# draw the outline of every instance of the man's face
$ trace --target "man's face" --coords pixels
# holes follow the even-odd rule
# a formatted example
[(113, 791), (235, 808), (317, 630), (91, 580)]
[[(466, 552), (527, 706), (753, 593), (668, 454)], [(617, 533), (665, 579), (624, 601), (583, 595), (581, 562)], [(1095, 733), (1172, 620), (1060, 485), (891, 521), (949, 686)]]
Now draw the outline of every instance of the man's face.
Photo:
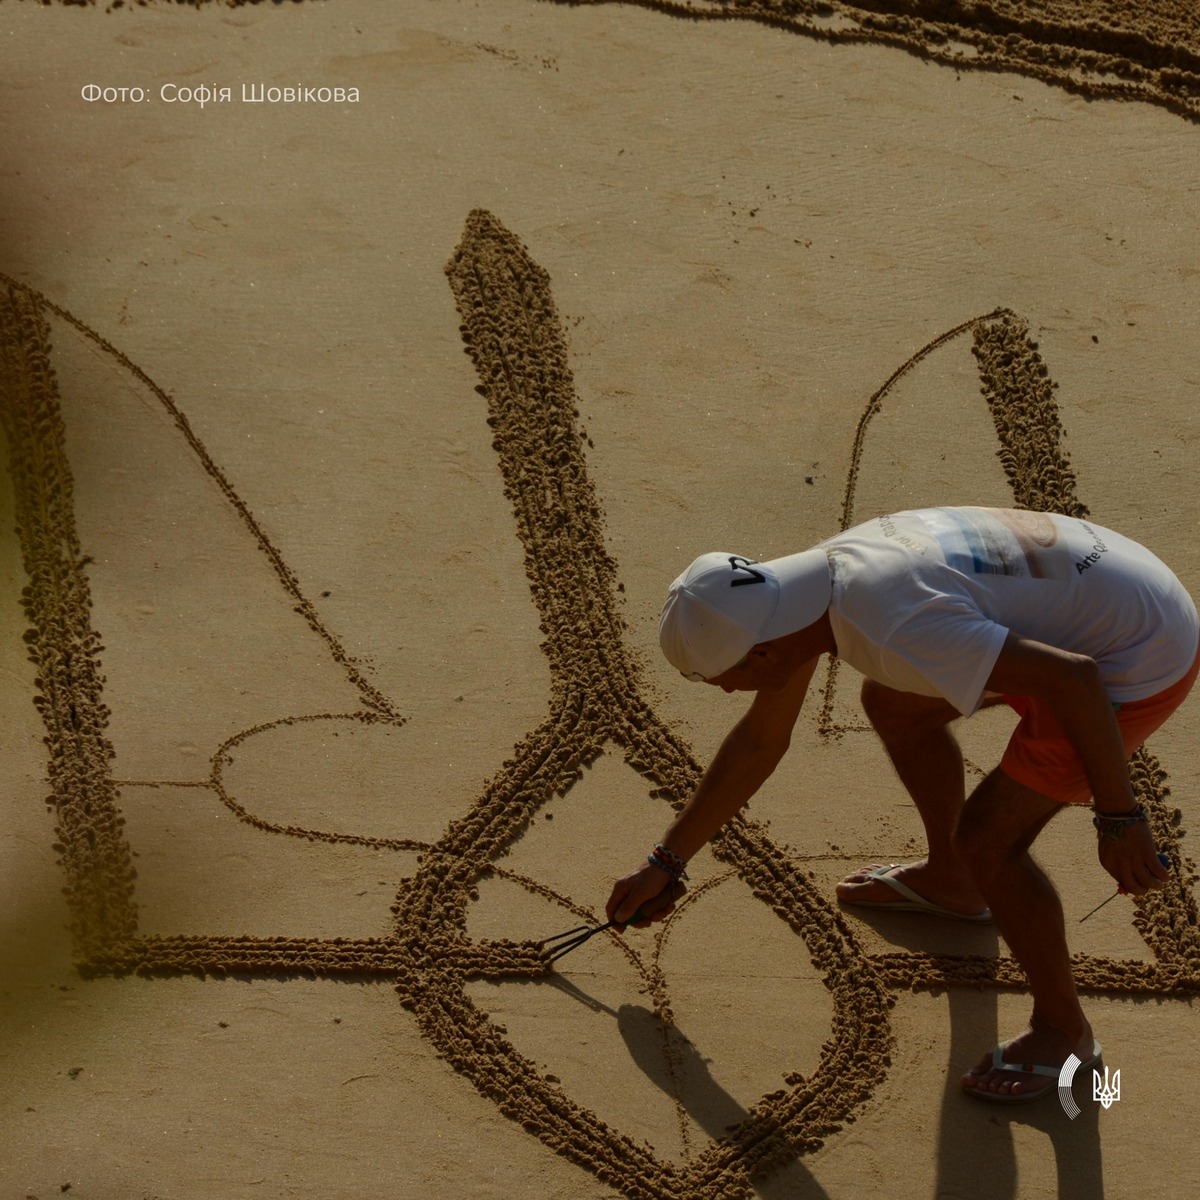
[(785, 669), (770, 643), (764, 643), (752, 648), (743, 660), (719, 675), (704, 681), (708, 684), (719, 687), (727, 693), (739, 691), (778, 691), (786, 684), (791, 673)]

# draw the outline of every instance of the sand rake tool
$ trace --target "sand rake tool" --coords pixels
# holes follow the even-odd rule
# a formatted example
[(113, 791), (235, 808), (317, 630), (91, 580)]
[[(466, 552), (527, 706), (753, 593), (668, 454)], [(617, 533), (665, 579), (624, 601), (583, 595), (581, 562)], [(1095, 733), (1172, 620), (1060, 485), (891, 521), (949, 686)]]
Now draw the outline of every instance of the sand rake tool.
[(537, 942), (538, 949), (550, 951), (546, 956), (546, 962), (552, 962), (591, 939), (594, 935), (613, 928), (623, 931), (626, 926), (650, 919), (663, 910), (673, 906), (687, 891), (682, 881), (674, 881), (655, 897), (639, 908), (631, 918), (623, 922), (611, 920), (599, 925), (582, 925)]
[[(609, 921), (599, 925), (581, 925), (565, 932), (545, 939), (537, 943), (539, 949), (551, 951), (545, 956), (547, 962), (553, 962), (584, 943), (596, 934), (612, 928), (623, 930), (626, 924), (613, 921)], [(629, 923), (646, 918), (639, 909)]]

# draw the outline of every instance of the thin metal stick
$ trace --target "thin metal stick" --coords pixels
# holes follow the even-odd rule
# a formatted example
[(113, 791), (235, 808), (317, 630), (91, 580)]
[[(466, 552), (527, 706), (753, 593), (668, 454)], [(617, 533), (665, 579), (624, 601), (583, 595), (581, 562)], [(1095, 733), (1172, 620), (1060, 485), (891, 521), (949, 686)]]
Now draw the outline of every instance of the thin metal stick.
[(1080, 924), (1119, 895), (1123, 894), (1123, 889), (1119, 889), (1082, 917), (1079, 919)]

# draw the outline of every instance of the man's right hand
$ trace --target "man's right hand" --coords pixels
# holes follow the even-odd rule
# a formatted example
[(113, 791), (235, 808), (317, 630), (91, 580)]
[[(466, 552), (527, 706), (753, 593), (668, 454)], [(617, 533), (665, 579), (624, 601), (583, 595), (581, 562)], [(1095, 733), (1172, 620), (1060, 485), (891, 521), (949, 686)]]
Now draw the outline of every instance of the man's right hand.
[[(635, 871), (617, 881), (606, 906), (607, 919), (624, 925), (633, 924), (635, 928), (643, 928), (667, 918), (688, 889), (682, 880), (673, 880), (663, 871), (647, 861)], [(646, 919), (635, 922), (629, 920), (639, 911)]]

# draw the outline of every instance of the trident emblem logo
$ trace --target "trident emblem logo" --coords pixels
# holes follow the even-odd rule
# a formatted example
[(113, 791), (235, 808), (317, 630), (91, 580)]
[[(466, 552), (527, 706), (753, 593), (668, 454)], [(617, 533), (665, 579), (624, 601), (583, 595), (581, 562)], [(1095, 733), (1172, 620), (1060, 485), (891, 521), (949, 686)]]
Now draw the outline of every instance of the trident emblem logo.
[(1109, 1070), (1105, 1065), (1103, 1080), (1098, 1069), (1093, 1069), (1093, 1099), (1101, 1103), (1104, 1109), (1108, 1109), (1111, 1104), (1120, 1100), (1120, 1069), (1114, 1070), (1110, 1085)]

